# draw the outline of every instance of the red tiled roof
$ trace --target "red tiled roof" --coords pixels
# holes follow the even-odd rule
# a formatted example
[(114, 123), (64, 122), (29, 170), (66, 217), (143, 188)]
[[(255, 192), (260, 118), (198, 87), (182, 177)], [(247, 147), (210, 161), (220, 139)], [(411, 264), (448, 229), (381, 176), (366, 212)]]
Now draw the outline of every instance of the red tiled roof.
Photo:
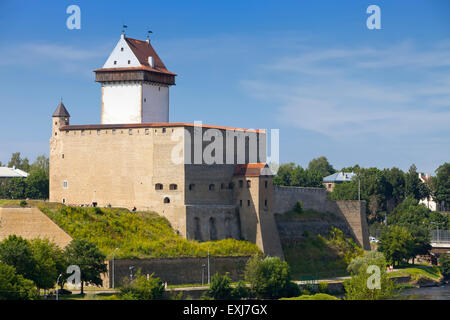
[[(114, 129), (121, 129), (142, 128), (175, 127), (190, 127), (201, 126), (196, 124), (188, 123), (137, 123), (135, 124), (102, 124), (80, 125), (71, 125), (63, 126), (59, 129), (62, 131), (71, 130), (91, 130)], [(207, 125), (202, 124), (202, 128), (209, 128), (225, 130), (231, 130), (248, 132), (265, 133), (265, 129), (247, 129), (230, 127)]]
[[(169, 71), (164, 64), (152, 46), (148, 42), (130, 38), (125, 38), (127, 43), (142, 66), (138, 67), (111, 68), (101, 68), (93, 71), (95, 72), (112, 71), (142, 70), (150, 71), (173, 75), (177, 75), (174, 73)], [(153, 57), (153, 68), (149, 65), (148, 60), (149, 56)]]
[(266, 163), (250, 163), (246, 164), (239, 164), (234, 170), (234, 175), (239, 176), (253, 176), (268, 175), (272, 175), (268, 166)]

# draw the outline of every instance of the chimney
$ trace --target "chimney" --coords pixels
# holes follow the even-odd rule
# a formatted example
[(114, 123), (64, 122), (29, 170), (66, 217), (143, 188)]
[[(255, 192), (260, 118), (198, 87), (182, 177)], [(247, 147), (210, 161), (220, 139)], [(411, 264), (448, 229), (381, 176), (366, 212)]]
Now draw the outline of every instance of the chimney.
[(154, 68), (154, 61), (152, 56), (149, 56), (148, 58), (148, 62), (151, 68)]

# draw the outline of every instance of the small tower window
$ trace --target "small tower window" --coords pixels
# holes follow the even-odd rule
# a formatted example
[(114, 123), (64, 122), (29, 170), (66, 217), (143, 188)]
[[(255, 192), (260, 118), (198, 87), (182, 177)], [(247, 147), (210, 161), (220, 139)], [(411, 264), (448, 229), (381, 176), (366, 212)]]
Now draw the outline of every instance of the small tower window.
[(68, 189), (68, 181), (64, 180), (63, 183), (63, 187), (64, 189)]
[(225, 184), (223, 183), (221, 183), (221, 189), (225, 189)]
[(81, 135), (84, 136), (85, 135), (85, 131), (83, 130), (81, 130)]
[(122, 53), (124, 50), (124, 48), (122, 46), (121, 49)]
[(157, 183), (155, 186), (155, 190), (163, 190), (163, 185), (161, 183)]
[(101, 134), (101, 130), (97, 130), (97, 135), (100, 135)]
[(267, 207), (267, 204), (268, 202), (266, 198), (264, 201), (264, 206)]
[(147, 101), (145, 97), (144, 100), (145, 103)]
[(64, 154), (62, 154), (62, 159), (64, 159)]
[(62, 200), (63, 205), (64, 204), (65, 204), (66, 201), (64, 197)]
[(132, 135), (132, 129), (129, 129), (129, 135)]
[(209, 190), (212, 191), (214, 191), (215, 185), (214, 184), (210, 184), (209, 186)]
[(117, 63), (117, 61), (114, 61), (114, 65), (118, 64)]
[(116, 131), (116, 129), (112, 129), (112, 134), (115, 135)]
[(247, 188), (250, 188), (251, 186), (251, 180), (247, 180)]
[(250, 200), (247, 200), (247, 205), (250, 206)]
[(164, 198), (164, 203), (170, 203), (170, 199), (167, 197)]
[(240, 207), (242, 207), (243, 203), (242, 199), (241, 201), (240, 199)]
[(189, 190), (192, 191), (195, 189), (195, 184), (189, 184)]
[(145, 135), (149, 135), (149, 129), (145, 129)]
[(128, 60), (128, 64), (130, 64), (130, 62), (132, 61)]
[(177, 184), (170, 184), (169, 189), (172, 190), (177, 190)]
[(166, 128), (162, 128), (162, 133), (166, 133)]

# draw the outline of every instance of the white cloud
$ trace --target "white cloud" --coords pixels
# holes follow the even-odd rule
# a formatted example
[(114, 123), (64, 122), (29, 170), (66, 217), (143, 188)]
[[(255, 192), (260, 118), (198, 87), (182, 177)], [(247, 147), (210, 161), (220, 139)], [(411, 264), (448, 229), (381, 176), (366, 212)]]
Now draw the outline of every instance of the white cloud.
[[(269, 66), (262, 66), (266, 72), (261, 78), (242, 81), (242, 85), (250, 95), (273, 104), (278, 110), (278, 120), (288, 125), (320, 133), (336, 139), (367, 134), (396, 138), (408, 136), (417, 136), (450, 130), (450, 78), (448, 74), (450, 63), (450, 50), (441, 42), (434, 47), (420, 50), (413, 42), (407, 41), (385, 48), (352, 47), (319, 49), (313, 47), (301, 54), (278, 58)], [(273, 81), (273, 79), (284, 79), (281, 81)]]

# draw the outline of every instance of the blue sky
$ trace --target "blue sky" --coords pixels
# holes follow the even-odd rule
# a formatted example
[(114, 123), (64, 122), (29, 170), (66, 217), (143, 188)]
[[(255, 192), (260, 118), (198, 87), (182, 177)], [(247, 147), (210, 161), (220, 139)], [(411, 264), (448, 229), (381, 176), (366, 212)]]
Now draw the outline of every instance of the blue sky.
[[(38, 154), (48, 154), (51, 121), (50, 117), (62, 96), (71, 116), (71, 124), (100, 123), (100, 84), (95, 83), (92, 70), (102, 66), (119, 38), (122, 24), (128, 24), (127, 36), (144, 39), (148, 28), (153, 31), (152, 43), (169, 70), (178, 73), (177, 85), (171, 88), (170, 117), (172, 122), (190, 122), (200, 120), (207, 124), (252, 128), (280, 129), (280, 162), (294, 161), (305, 167), (313, 157), (325, 155), (336, 168), (358, 164), (365, 167), (374, 166), (381, 168), (396, 166), (405, 170), (414, 162), (421, 172), (434, 172), (437, 166), (450, 160), (450, 2), (445, 0), (405, 1), (250, 1), (1, 1), (0, 6), (0, 161), (7, 162), (12, 152), (19, 151), (33, 161)], [(368, 30), (366, 26), (366, 7), (376, 3), (381, 9), (381, 30)], [(71, 3), (81, 7), (81, 30), (66, 29), (66, 9)]]

